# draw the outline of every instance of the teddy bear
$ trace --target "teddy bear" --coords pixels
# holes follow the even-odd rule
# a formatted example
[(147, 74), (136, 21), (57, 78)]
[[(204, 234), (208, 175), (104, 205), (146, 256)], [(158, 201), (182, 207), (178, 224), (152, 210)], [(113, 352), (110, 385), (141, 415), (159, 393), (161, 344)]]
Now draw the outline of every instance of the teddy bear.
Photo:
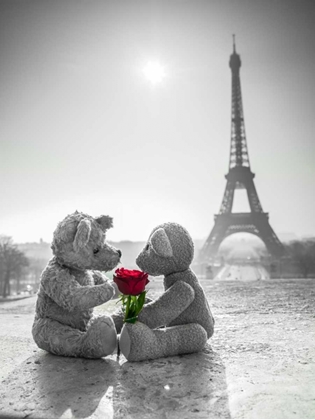
[(136, 262), (140, 269), (152, 276), (164, 275), (164, 293), (157, 299), (145, 304), (135, 324), (125, 323), (120, 333), (120, 350), (127, 360), (131, 362), (197, 352), (203, 349), (208, 339), (214, 334), (214, 320), (204, 291), (196, 276), (190, 267), (194, 254), (194, 245), (191, 237), (184, 227), (176, 223), (164, 223), (154, 228), (144, 248), (137, 257)]
[(118, 291), (113, 283), (102, 273), (114, 269), (120, 261), (121, 251), (109, 245), (106, 241), (106, 231), (112, 227), (112, 218), (104, 215), (94, 218), (89, 215), (77, 211), (68, 216), (59, 223), (53, 235), (52, 247), (53, 257), (48, 263), (41, 276), (40, 285), (37, 297), (35, 317), (32, 329), (33, 338), (38, 347), (56, 355), (89, 358), (101, 358), (113, 353), (117, 345), (117, 332), (112, 318), (104, 315), (98, 316), (93, 316), (93, 308), (104, 303), (117, 295)]

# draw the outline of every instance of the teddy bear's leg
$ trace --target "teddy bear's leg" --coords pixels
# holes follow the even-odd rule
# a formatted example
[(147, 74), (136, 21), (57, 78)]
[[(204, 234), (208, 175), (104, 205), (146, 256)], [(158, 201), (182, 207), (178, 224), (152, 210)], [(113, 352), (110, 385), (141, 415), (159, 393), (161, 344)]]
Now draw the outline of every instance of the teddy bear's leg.
[(120, 337), (120, 349), (128, 361), (139, 361), (196, 352), (202, 350), (206, 343), (207, 339), (207, 334), (205, 330), (201, 325), (194, 323), (152, 330), (144, 324), (139, 321), (134, 324), (125, 324)]
[(117, 336), (114, 324), (111, 318), (104, 316), (92, 319), (86, 332), (81, 331), (47, 318), (35, 320), (32, 331), (34, 340), (38, 347), (51, 353), (62, 356), (82, 357), (89, 358), (99, 358), (107, 356), (113, 352), (117, 345)]
[(85, 335), (83, 344), (82, 349), (82, 357), (91, 358), (98, 358), (107, 356), (113, 353), (117, 346), (117, 335), (115, 325), (112, 318), (108, 316), (99, 316), (92, 319), (89, 325), (89, 327)]
[(57, 321), (47, 318), (40, 318), (35, 320), (32, 329), (33, 338), (38, 347), (51, 353), (63, 356), (80, 356), (79, 351), (80, 350), (85, 333), (81, 331), (60, 323)]

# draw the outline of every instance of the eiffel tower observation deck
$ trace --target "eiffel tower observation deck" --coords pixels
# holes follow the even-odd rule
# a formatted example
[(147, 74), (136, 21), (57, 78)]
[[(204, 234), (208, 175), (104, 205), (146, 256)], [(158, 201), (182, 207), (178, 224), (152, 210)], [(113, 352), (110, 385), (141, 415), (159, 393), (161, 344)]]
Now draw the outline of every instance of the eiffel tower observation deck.
[[(200, 252), (199, 257), (199, 261), (203, 263), (207, 263), (211, 262), (217, 253), (220, 245), (225, 238), (235, 233), (245, 232), (253, 234), (259, 237), (264, 243), (270, 256), (274, 259), (280, 258), (284, 253), (284, 247), (271, 227), (269, 223), (269, 215), (263, 211), (255, 186), (254, 181), (255, 174), (251, 171), (246, 138), (243, 109), (241, 90), (240, 71), (241, 63), (240, 55), (236, 53), (235, 38), (233, 34), (233, 52), (230, 57), (229, 64), (232, 75), (232, 104), (231, 127), (231, 141), (230, 146), (229, 169), (228, 173), (225, 177), (227, 181), (225, 190), (219, 213), (214, 216), (215, 225)], [(232, 212), (235, 189), (246, 189), (248, 201), (249, 202), (250, 212), (236, 213)]]

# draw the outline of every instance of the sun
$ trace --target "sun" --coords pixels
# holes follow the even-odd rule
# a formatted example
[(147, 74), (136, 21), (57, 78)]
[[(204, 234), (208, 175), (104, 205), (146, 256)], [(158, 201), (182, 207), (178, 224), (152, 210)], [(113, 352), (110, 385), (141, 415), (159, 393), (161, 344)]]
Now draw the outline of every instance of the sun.
[(149, 61), (146, 65), (143, 70), (143, 72), (148, 81), (149, 81), (154, 85), (160, 83), (165, 77), (165, 70), (163, 66), (157, 61)]

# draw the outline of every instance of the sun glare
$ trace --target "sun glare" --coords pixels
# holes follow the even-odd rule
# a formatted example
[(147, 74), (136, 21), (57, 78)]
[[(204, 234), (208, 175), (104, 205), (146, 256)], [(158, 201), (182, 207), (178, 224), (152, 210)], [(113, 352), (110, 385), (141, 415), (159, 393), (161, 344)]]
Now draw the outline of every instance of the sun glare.
[(165, 70), (164, 68), (159, 62), (155, 61), (149, 61), (143, 70), (143, 72), (145, 76), (152, 84), (156, 84), (161, 82), (164, 79), (165, 75)]

